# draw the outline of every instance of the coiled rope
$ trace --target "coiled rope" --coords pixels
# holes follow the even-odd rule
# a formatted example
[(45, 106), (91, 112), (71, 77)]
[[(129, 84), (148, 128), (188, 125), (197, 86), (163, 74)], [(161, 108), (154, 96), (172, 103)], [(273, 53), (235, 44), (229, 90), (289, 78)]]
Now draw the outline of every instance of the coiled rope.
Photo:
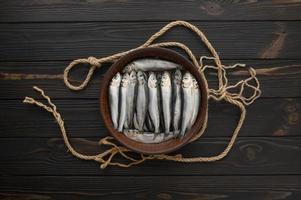
[[(91, 57), (82, 59), (77, 59), (71, 62), (64, 70), (64, 81), (67, 87), (73, 90), (80, 90), (86, 87), (90, 80), (95, 70), (101, 67), (103, 63), (110, 63), (127, 54), (138, 49), (148, 47), (176, 47), (184, 50), (195, 66), (199, 69), (199, 73), (205, 81), (205, 86), (208, 93), (208, 100), (212, 99), (216, 101), (226, 101), (240, 109), (240, 117), (229, 142), (225, 149), (217, 155), (206, 157), (199, 156), (193, 157), (185, 157), (181, 154), (173, 155), (148, 155), (140, 154), (139, 157), (130, 155), (131, 150), (115, 144), (114, 138), (107, 136), (99, 141), (99, 146), (104, 145), (110, 147), (103, 152), (95, 155), (85, 155), (75, 150), (71, 144), (65, 128), (64, 120), (62, 118), (56, 107), (52, 102), (49, 96), (46, 95), (43, 90), (35, 86), (33, 88), (38, 92), (47, 100), (48, 105), (29, 97), (25, 97), (23, 103), (33, 104), (42, 108), (51, 113), (54, 117), (59, 126), (66, 146), (72, 155), (80, 159), (87, 160), (94, 160), (99, 163), (102, 169), (106, 168), (108, 165), (124, 167), (129, 167), (143, 162), (146, 160), (158, 159), (189, 163), (194, 162), (211, 162), (219, 160), (225, 157), (231, 149), (236, 139), (245, 119), (246, 114), (246, 110), (245, 106), (252, 104), (261, 94), (260, 85), (256, 75), (256, 71), (252, 68), (248, 68), (250, 74), (249, 78), (240, 81), (233, 85), (228, 85), (227, 70), (239, 67), (245, 67), (245, 65), (238, 63), (234, 65), (226, 66), (222, 64), (218, 54), (203, 32), (192, 24), (184, 21), (175, 21), (168, 24), (150, 37), (145, 43), (138, 47), (127, 51), (100, 58)], [(182, 43), (176, 42), (168, 42), (154, 43), (155, 40), (175, 26), (182, 26), (192, 31), (197, 34), (208, 49), (213, 57), (203, 56), (198, 60), (187, 46)], [(84, 63), (89, 64), (90, 68), (83, 82), (78, 85), (73, 85), (69, 80), (69, 73), (77, 65)], [(217, 70), (218, 89), (209, 88), (204, 72), (209, 69)], [(200, 132), (193, 137), (190, 142), (194, 141), (201, 137), (207, 127), (208, 115), (208, 108), (206, 108), (206, 114), (204, 124)], [(128, 160), (124, 163), (113, 161), (114, 156), (118, 154)], [(251, 95), (247, 97), (243, 96), (246, 88), (252, 91)], [(204, 65), (204, 60), (212, 60), (215, 65)], [(232, 92), (237, 90), (240, 92)]]

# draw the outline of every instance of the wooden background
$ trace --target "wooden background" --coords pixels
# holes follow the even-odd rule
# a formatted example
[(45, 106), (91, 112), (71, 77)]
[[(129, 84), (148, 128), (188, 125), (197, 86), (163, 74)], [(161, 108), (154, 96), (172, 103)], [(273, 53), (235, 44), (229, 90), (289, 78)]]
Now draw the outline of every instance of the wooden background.
[[(223, 199), (264, 200), (301, 199), (301, 125), (300, 120), (301, 106), (301, 2), (297, 0), (272, 0), (261, 1), (251, 0), (211, 1), (178, 0), (174, 1), (124, 0), (107, 1), (103, 0), (26, 0), (13, 0), (0, 2), (0, 170), (0, 199), (147, 199), (176, 199), (207, 200)], [(24, 96), (38, 97), (32, 89), (32, 85), (36, 85), (44, 89), (53, 99), (66, 122), (67, 129), (72, 138), (72, 142), (79, 151), (89, 153), (98, 152), (97, 140), (107, 134), (99, 113), (98, 98), (101, 79), (108, 66), (98, 71), (86, 90), (78, 92), (71, 91), (64, 86), (62, 79), (62, 73), (66, 65), (73, 59), (91, 56), (101, 57), (141, 45), (152, 34), (168, 22), (177, 19), (188, 20), (203, 30), (216, 48), (225, 64), (240, 62), (246, 63), (256, 69), (262, 86), (263, 96), (248, 108), (247, 118), (236, 143), (229, 155), (221, 161), (204, 164), (183, 164), (161, 161), (152, 161), (127, 169), (113, 167), (103, 170), (99, 170), (99, 165), (93, 162), (78, 160), (67, 153), (57, 125), (51, 115), (33, 106), (22, 104)], [(203, 138), (179, 151), (188, 155), (213, 155), (221, 151), (227, 143), (240, 113), (229, 104), (210, 102), (209, 126)], [(198, 55), (206, 55), (207, 51), (197, 38), (187, 31), (178, 28), (161, 39), (183, 41)], [(83, 68), (71, 74), (73, 78), (80, 80), (88, 69)], [(244, 77), (244, 71), (231, 74), (230, 81), (236, 81)], [(216, 80), (212, 75), (209, 79), (210, 84), (216, 84)]]

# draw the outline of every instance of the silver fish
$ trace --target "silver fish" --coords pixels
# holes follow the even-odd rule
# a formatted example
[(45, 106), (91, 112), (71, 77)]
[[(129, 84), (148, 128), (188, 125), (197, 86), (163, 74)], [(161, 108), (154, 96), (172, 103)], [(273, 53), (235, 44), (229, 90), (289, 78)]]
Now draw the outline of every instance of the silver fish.
[(146, 126), (147, 129), (144, 130), (150, 131), (154, 131), (154, 126), (152, 122), (148, 111), (146, 118), (146, 122), (145, 120), (146, 124), (145, 122)]
[(124, 72), (139, 71), (161, 71), (168, 70), (181, 69), (183, 68), (179, 65), (175, 63), (169, 61), (158, 59), (149, 58), (145, 58), (143, 59), (139, 59), (134, 61), (129, 64), (124, 68)]
[(135, 93), (137, 80), (136, 73), (137, 72), (133, 71), (129, 74), (129, 83), (127, 95), (126, 101), (127, 103), (127, 115), (125, 127), (129, 127), (129, 128), (133, 126), (134, 109), (135, 101)]
[(193, 96), (192, 89), (193, 85), (192, 76), (189, 72), (186, 72), (183, 77), (182, 82), (183, 100), (183, 104), (182, 121), (181, 126), (180, 137), (183, 137), (190, 123), (191, 118), (191, 114), (193, 110)]
[(162, 105), (161, 89), (161, 87), (159, 87), (159, 83), (161, 84), (162, 77), (162, 73), (161, 72), (157, 72), (156, 74), (158, 86), (158, 105), (160, 117), (160, 122), (159, 127), (160, 131), (164, 132), (164, 120), (161, 119), (164, 119)]
[(154, 127), (154, 131), (155, 133), (159, 133), (160, 129), (160, 117), (158, 101), (158, 85), (156, 75), (154, 72), (150, 72), (148, 80), (149, 99), (148, 109), (149, 115)]
[(145, 123), (143, 127), (144, 132), (146, 132), (150, 131), (147, 127), (147, 125)]
[(110, 81), (109, 92), (109, 98), (110, 104), (111, 118), (115, 129), (116, 128), (117, 130), (118, 126), (118, 117), (119, 99), (119, 91), (121, 79), (121, 77), (120, 73), (117, 73), (113, 78), (111, 82)]
[(136, 113), (134, 113), (133, 122), (134, 128), (138, 130), (139, 128), (139, 126), (137, 121), (137, 117)]
[(147, 81), (145, 73), (141, 71), (138, 71), (137, 73), (138, 85), (137, 93), (136, 110), (136, 117), (138, 128), (138, 130), (142, 131), (146, 116), (147, 112), (148, 96), (147, 85)]
[(127, 106), (127, 102), (126, 102), (128, 90), (129, 85), (129, 81), (130, 77), (127, 73), (123, 75), (121, 82), (121, 96), (120, 100), (121, 104), (120, 109), (120, 113), (118, 127), (118, 131), (122, 132), (124, 124), (126, 120)]
[(159, 133), (157, 134), (149, 132), (140, 132), (137, 130), (124, 130), (124, 134), (129, 138), (135, 141), (147, 144), (151, 144), (160, 143), (171, 139), (174, 138), (174, 134), (172, 133), (167, 134), (167, 135), (164, 133)]
[(200, 93), (198, 84), (195, 78), (193, 76), (192, 82), (193, 80), (193, 86), (192, 90), (193, 94), (193, 109), (190, 122), (189, 128), (191, 128), (195, 122), (196, 119), (198, 114), (200, 102)]
[(171, 105), (172, 95), (171, 80), (169, 72), (165, 71), (164, 71), (162, 75), (161, 81), (160, 86), (161, 84), (161, 88), (162, 106), (163, 116), (165, 132), (166, 134), (170, 132), (171, 116)]
[(179, 126), (181, 115), (181, 109), (182, 103), (181, 94), (181, 90), (182, 74), (180, 70), (176, 70), (173, 76), (173, 113), (173, 130), (175, 131), (179, 130)]

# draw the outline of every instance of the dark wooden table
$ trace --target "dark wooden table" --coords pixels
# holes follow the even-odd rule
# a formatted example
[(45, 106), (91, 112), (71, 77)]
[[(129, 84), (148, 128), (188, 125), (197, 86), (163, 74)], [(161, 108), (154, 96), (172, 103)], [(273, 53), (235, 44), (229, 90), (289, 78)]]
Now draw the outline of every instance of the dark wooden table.
[[(208, 200), (219, 199), (260, 200), (301, 199), (301, 60), (301, 1), (285, 0), (263, 1), (146, 1), (119, 0), (115, 1), (86, 1), (64, 0), (56, 1), (12, 0), (0, 2), (0, 133), (0, 172), (0, 199), (175, 199)], [(43, 88), (53, 99), (66, 122), (73, 143), (79, 151), (90, 153), (98, 151), (97, 140), (107, 134), (99, 113), (98, 97), (102, 76), (109, 65), (98, 71), (86, 90), (78, 92), (71, 91), (64, 86), (62, 79), (62, 73), (66, 65), (73, 59), (91, 56), (101, 57), (141, 45), (152, 34), (168, 22), (177, 19), (188, 20), (203, 30), (216, 48), (225, 64), (243, 62), (256, 68), (264, 95), (248, 108), (247, 118), (235, 146), (226, 158), (215, 163), (199, 164), (182, 164), (164, 161), (151, 161), (126, 169), (110, 167), (102, 171), (97, 163), (75, 159), (67, 152), (62, 140), (59, 129), (52, 116), (39, 108), (21, 103), (25, 95), (39, 98), (32, 89), (33, 84)], [(221, 151), (227, 143), (240, 113), (229, 104), (211, 102), (209, 106), (209, 125), (204, 137), (179, 151), (191, 155), (213, 155)], [(198, 38), (183, 29), (178, 28), (161, 39), (183, 41), (198, 55), (208, 54)], [(80, 80), (88, 69), (80, 69), (71, 75)], [(247, 77), (240, 73), (233, 73), (230, 78), (232, 82)], [(212, 76), (209, 80), (210, 84), (216, 84), (216, 79)]]

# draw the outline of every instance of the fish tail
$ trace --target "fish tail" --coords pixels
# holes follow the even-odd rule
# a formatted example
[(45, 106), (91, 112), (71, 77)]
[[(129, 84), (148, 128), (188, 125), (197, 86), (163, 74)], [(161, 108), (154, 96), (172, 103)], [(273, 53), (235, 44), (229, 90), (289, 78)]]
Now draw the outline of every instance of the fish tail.
[(179, 135), (178, 133), (179, 138), (183, 138), (183, 137), (185, 134), (186, 128), (182, 128), (179, 133)]
[(173, 123), (173, 127), (174, 131), (178, 130), (178, 124), (175, 120)]
[(179, 135), (179, 139), (183, 139), (185, 134), (184, 132), (183, 134), (181, 134)]
[(113, 121), (113, 125), (116, 130), (118, 127), (118, 125), (116, 121)]
[(141, 131), (141, 128), (138, 121), (137, 120), (137, 116), (135, 112), (133, 119), (134, 124), (133, 122), (134, 126), (134, 127), (140, 131)]
[(119, 132), (121, 132), (123, 128), (123, 123), (125, 122), (120, 121), (118, 129)]
[(128, 129), (129, 127), (127, 119), (125, 119), (124, 124), (123, 122), (124, 128)]

